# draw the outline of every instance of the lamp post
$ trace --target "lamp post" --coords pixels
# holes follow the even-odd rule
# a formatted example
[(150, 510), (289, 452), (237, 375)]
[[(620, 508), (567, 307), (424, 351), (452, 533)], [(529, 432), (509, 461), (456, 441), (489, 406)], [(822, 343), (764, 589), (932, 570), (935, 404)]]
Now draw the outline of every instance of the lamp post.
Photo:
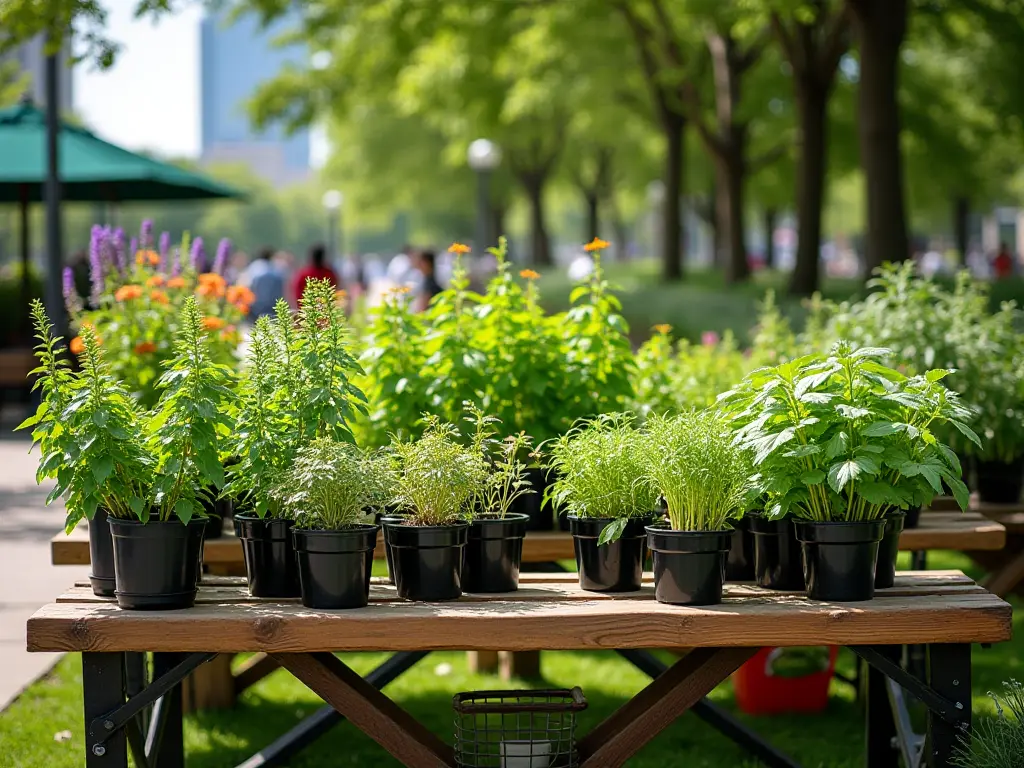
[(340, 254), (335, 251), (340, 249), (342, 241), (341, 225), (341, 210), (343, 202), (343, 194), (338, 190), (332, 189), (323, 193), (322, 202), (327, 214), (327, 248), (328, 258), (333, 261)]
[(495, 242), (495, 234), (490, 230), (493, 219), (490, 198), (490, 178), (492, 173), (501, 163), (501, 151), (497, 145), (487, 139), (481, 138), (473, 141), (468, 148), (467, 159), (469, 166), (477, 175), (477, 185), (478, 189), (475, 246), (478, 254), (482, 254), (484, 250)]

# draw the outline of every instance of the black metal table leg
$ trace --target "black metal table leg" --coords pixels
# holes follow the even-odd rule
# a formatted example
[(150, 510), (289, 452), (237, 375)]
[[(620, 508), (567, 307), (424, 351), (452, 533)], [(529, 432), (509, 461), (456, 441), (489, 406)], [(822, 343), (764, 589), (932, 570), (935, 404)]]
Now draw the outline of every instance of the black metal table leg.
[(123, 731), (117, 731), (109, 735), (105, 733), (94, 733), (89, 724), (96, 722), (96, 727), (105, 727), (96, 719), (123, 705), (125, 701), (125, 686), (124, 653), (112, 653), (84, 652), (82, 656), (83, 670), (83, 691), (86, 732), (85, 744), (87, 768), (127, 768), (127, 740)]
[(956, 718), (955, 722), (951, 722), (932, 710), (928, 712), (926, 753), (930, 768), (952, 768), (954, 754), (969, 736), (972, 712), (971, 683), (971, 644), (932, 644), (927, 647), (928, 679), (930, 687), (937, 693), (952, 702)]
[(911, 566), (913, 570), (927, 570), (927, 550), (916, 550), (911, 553)]
[[(890, 701), (886, 674), (858, 658), (858, 664), (862, 665), (861, 680), (866, 689), (862, 697), (865, 702), (866, 730), (865, 763), (868, 768), (899, 768), (899, 755), (896, 743), (896, 729), (893, 710)], [(895, 663), (899, 663), (902, 649), (898, 646), (881, 646), (876, 649)]]
[[(152, 758), (158, 768), (184, 768), (184, 755), (181, 684), (178, 683), (165, 693), (153, 708), (154, 716), (151, 729), (156, 729), (150, 741), (156, 745)], [(183, 661), (188, 654), (174, 653), (153, 653), (153, 679), (157, 679)]]

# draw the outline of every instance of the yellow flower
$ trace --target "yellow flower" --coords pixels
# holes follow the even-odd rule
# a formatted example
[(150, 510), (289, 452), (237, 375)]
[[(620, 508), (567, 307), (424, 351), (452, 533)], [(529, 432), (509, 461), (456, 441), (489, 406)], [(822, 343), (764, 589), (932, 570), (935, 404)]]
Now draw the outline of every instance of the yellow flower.
[(448, 248), (448, 252), (455, 254), (467, 254), (471, 251), (470, 247), (461, 243), (455, 242)]
[(668, 335), (672, 330), (672, 325), (663, 323), (653, 326), (653, 330), (658, 333), (664, 335)]
[(115, 299), (118, 301), (127, 301), (143, 297), (144, 292), (142, 287), (137, 285), (125, 285), (118, 289), (115, 294)]
[(203, 327), (208, 330), (219, 330), (225, 327), (226, 323), (222, 318), (211, 316), (205, 316), (202, 321)]
[(592, 241), (584, 246), (585, 252), (590, 252), (602, 250), (608, 247), (610, 243), (599, 238), (595, 237)]
[(520, 277), (529, 280), (535, 280), (540, 277), (539, 273), (531, 269), (524, 269), (519, 272)]

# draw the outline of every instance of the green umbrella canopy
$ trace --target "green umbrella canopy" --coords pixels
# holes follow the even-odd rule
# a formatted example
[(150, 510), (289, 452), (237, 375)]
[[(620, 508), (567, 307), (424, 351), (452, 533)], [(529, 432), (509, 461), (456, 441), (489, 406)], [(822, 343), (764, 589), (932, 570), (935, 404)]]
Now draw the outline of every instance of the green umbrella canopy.
[[(59, 140), (59, 163), (62, 200), (119, 203), (137, 201), (224, 198), (242, 198), (242, 193), (202, 175), (128, 151), (99, 138), (84, 128), (61, 123)], [(28, 101), (0, 111), (0, 203), (26, 202), (42, 201), (47, 162), (45, 114)]]

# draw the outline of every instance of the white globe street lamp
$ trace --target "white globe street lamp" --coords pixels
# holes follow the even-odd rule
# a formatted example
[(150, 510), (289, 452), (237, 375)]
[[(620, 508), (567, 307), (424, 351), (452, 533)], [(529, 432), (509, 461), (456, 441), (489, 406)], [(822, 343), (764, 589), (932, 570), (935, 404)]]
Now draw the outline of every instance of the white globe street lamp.
[(341, 222), (341, 210), (344, 198), (342, 192), (334, 188), (323, 193), (322, 204), (327, 214), (327, 254), (329, 259), (333, 261), (339, 254), (335, 250), (342, 250), (337, 246), (342, 243)]
[(497, 233), (491, 232), (492, 215), (490, 199), (490, 175), (500, 165), (502, 157), (500, 148), (490, 140), (481, 137), (473, 141), (468, 147), (467, 160), (469, 167), (476, 172), (478, 185), (477, 216), (475, 242), (476, 253), (482, 254), (488, 246), (494, 244)]
[(496, 144), (485, 138), (481, 138), (473, 141), (469, 146), (467, 156), (469, 167), (475, 171), (491, 171), (499, 167), (502, 157), (501, 150)]

